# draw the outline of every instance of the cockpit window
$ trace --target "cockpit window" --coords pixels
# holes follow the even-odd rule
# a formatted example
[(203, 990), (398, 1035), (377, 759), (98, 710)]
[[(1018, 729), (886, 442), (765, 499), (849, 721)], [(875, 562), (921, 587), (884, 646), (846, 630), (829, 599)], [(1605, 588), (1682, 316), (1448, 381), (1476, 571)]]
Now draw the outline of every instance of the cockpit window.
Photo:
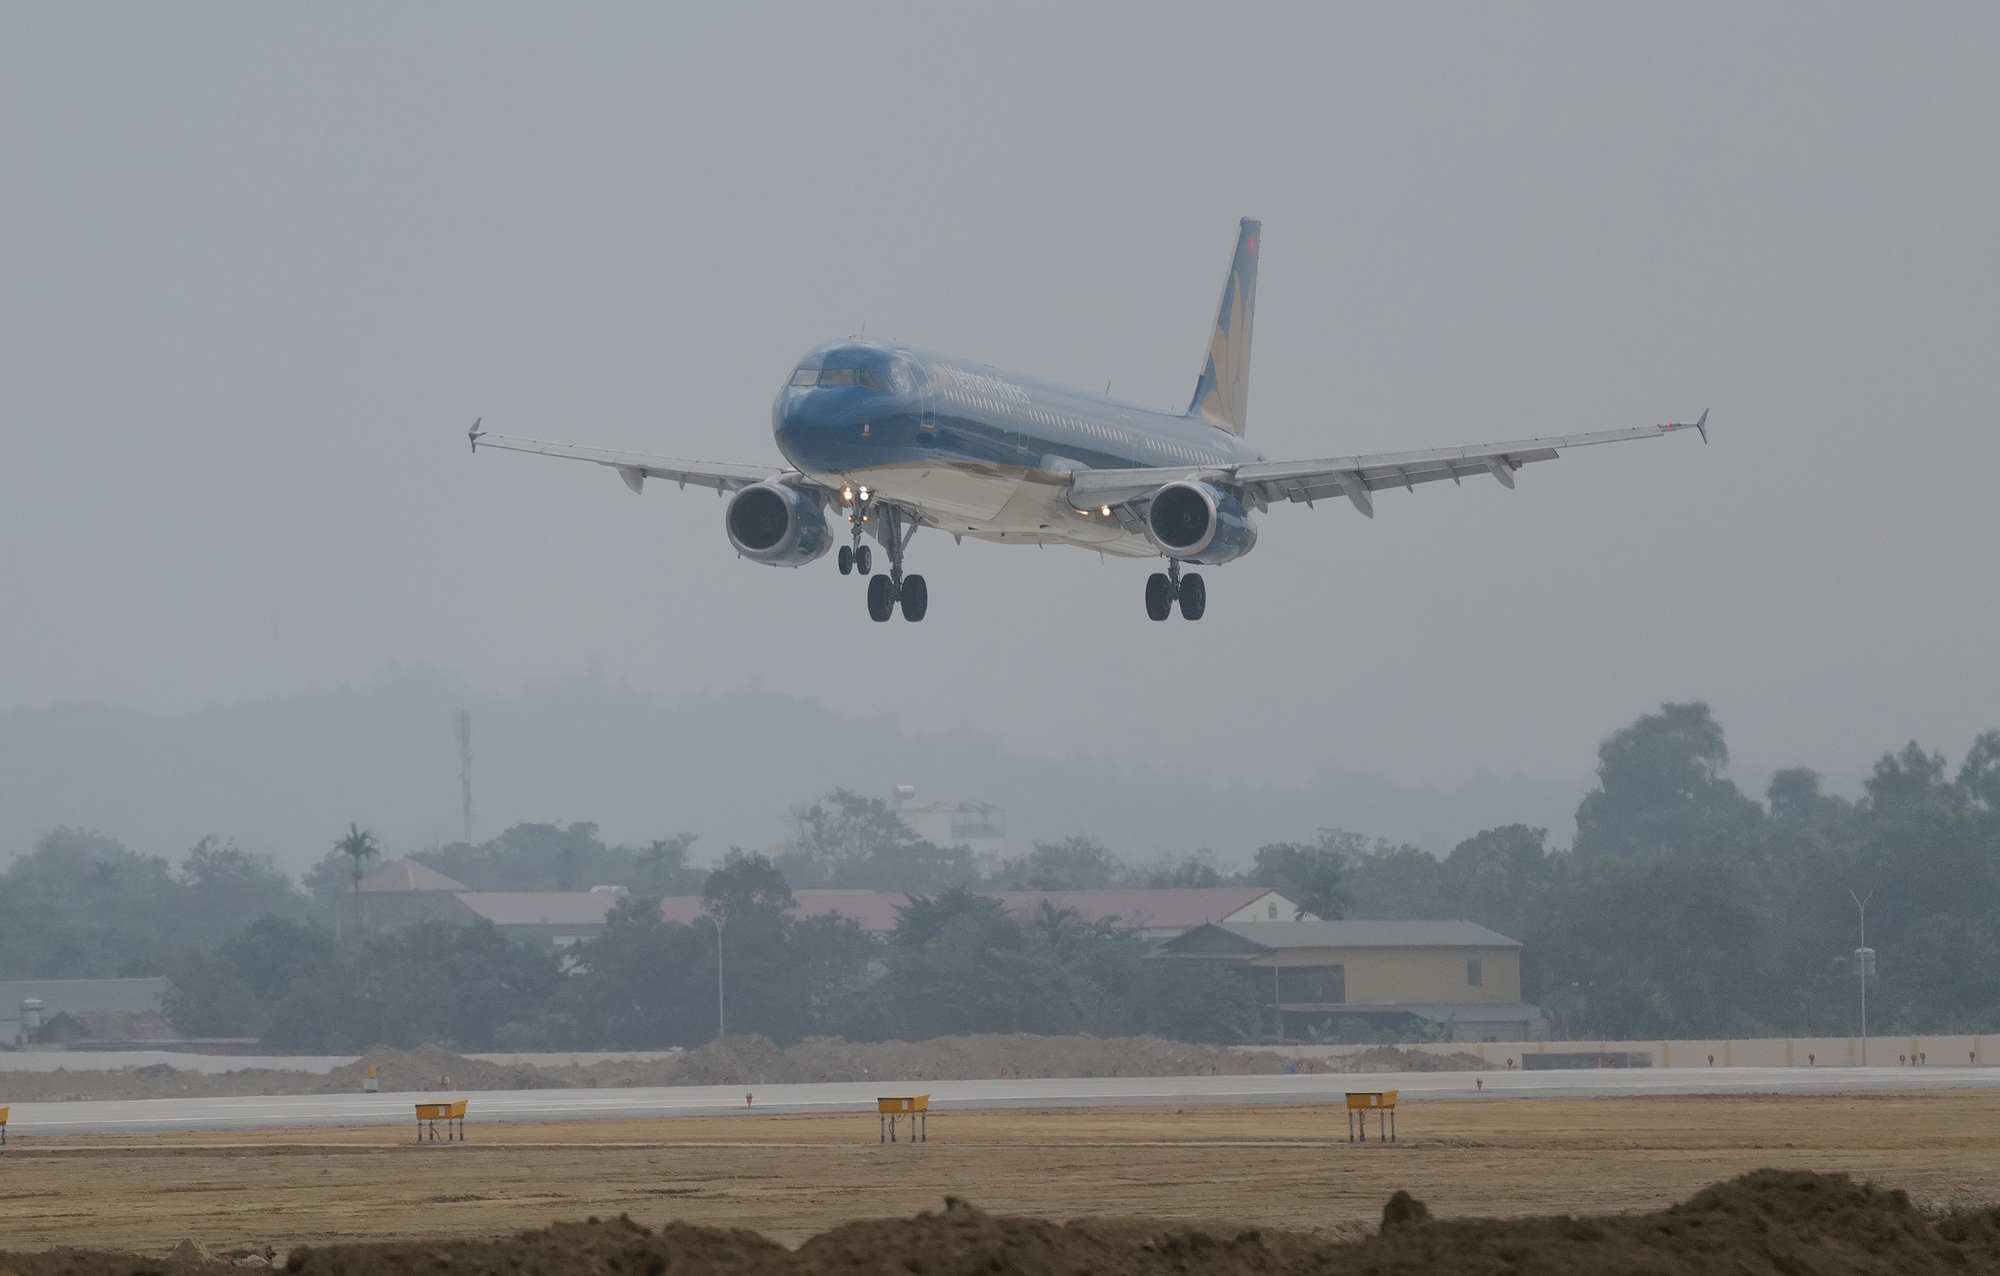
[(825, 368), (818, 373), (817, 384), (822, 387), (843, 386), (853, 386), (856, 382), (856, 370), (852, 368)]
[(804, 386), (810, 386), (816, 384), (820, 370), (811, 368), (799, 368), (794, 374), (788, 384), (795, 387)]
[(885, 391), (889, 388), (886, 376), (879, 370), (872, 368), (864, 368), (859, 371), (859, 383), (865, 387)]

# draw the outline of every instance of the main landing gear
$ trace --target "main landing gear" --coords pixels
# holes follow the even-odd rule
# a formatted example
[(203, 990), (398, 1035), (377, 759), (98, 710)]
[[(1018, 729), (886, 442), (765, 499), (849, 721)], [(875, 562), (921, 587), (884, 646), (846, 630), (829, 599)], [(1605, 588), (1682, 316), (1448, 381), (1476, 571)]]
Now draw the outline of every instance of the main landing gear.
[[(871, 517), (879, 521), (877, 533), (890, 559), (890, 573), (869, 577), (867, 593), (868, 611), (871, 619), (878, 622), (888, 622), (899, 605), (906, 621), (917, 622), (924, 618), (928, 605), (927, 584), (921, 575), (903, 575), (903, 554), (917, 527), (898, 507), (876, 504), (870, 507)], [(850, 515), (854, 544), (838, 549), (838, 565), (843, 576), (856, 572), (868, 576), (872, 563), (871, 547), (860, 543), (862, 514), (858, 506)]]
[(1205, 612), (1206, 599), (1205, 584), (1200, 574), (1191, 572), (1183, 576), (1178, 559), (1169, 559), (1169, 572), (1152, 574), (1146, 584), (1146, 608), (1149, 618), (1154, 621), (1166, 621), (1177, 601), (1184, 619), (1191, 621), (1200, 620)]

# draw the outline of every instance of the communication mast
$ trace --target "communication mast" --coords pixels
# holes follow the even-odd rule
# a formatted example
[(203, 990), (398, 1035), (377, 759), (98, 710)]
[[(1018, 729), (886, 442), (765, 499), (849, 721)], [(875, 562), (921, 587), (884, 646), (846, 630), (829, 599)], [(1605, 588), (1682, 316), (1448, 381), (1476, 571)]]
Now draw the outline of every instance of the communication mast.
[(459, 751), (464, 841), (469, 848), (473, 843), (473, 822), (471, 731), (469, 711), (461, 710), (454, 715)]

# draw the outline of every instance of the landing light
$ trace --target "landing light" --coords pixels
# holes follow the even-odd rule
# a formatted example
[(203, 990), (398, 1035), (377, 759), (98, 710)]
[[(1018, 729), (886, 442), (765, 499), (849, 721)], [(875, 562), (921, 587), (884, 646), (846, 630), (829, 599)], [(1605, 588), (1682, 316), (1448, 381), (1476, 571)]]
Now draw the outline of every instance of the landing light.
[(1111, 515), (1111, 511), (1108, 505), (1102, 507), (1101, 512), (1102, 516), (1108, 517)]
[(865, 502), (869, 499), (869, 493), (867, 487), (863, 486), (859, 490), (859, 496), (861, 500)]
[(842, 495), (843, 501), (851, 503), (854, 499), (855, 495), (853, 488), (843, 488)]

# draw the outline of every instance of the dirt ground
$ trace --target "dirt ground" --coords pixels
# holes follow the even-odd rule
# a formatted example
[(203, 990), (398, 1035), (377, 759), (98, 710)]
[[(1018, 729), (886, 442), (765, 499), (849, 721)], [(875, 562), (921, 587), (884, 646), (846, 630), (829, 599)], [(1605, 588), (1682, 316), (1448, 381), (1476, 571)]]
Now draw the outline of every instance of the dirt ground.
[(753, 1231), (668, 1222), (655, 1231), (625, 1217), (556, 1224), (496, 1238), (382, 1241), (217, 1254), (186, 1240), (164, 1256), (72, 1249), (0, 1254), (0, 1270), (15, 1276), (195, 1276), (277, 1266), (300, 1276), (523, 1276), (696, 1273), (707, 1276), (1516, 1276), (1522, 1273), (1588, 1273), (1592, 1276), (1951, 1276), (2000, 1272), (2000, 1208), (1960, 1209), (1941, 1216), (1918, 1208), (1905, 1193), (1811, 1172), (1763, 1170), (1717, 1185), (1665, 1210), (1589, 1217), (1550, 1216), (1507, 1219), (1437, 1219), (1419, 1199), (1398, 1191), (1385, 1202), (1378, 1229), (1355, 1239), (1265, 1227), (1210, 1228), (1136, 1218), (1068, 1220), (992, 1215), (958, 1199), (910, 1218), (857, 1220), (812, 1237), (791, 1250)]
[(1657, 1210), (1722, 1180), (1763, 1167), (1848, 1173), (1928, 1202), (1980, 1202), (2000, 1195), (2000, 1091), (1967, 1090), (1898, 1095), (1430, 1100), (1405, 1106), (1397, 1145), (1349, 1146), (1342, 1110), (1325, 1106), (941, 1112), (930, 1121), (928, 1144), (879, 1145), (875, 1114), (765, 1115), (482, 1126), (474, 1096), (464, 1144), (415, 1144), (401, 1127), (20, 1139), (0, 1151), (0, 1250), (80, 1246), (159, 1254), (186, 1238), (219, 1252), (366, 1240), (496, 1236), (561, 1220), (627, 1215), (650, 1228), (677, 1222), (752, 1229), (790, 1245), (859, 1218), (910, 1217), (956, 1196), (996, 1215), (1140, 1217), (1219, 1229), (1280, 1228), (1348, 1238), (1371, 1232), (1391, 1192), (1406, 1188), (1444, 1218)]
[(456, 1091), (885, 1080), (904, 1081), (1028, 1077), (1158, 1076), (1270, 1074), (1301, 1067), (1318, 1072), (1479, 1070), (1491, 1066), (1471, 1054), (1436, 1055), (1386, 1046), (1329, 1061), (1303, 1061), (1268, 1052), (1177, 1042), (1151, 1037), (1106, 1038), (987, 1034), (907, 1042), (852, 1043), (836, 1038), (809, 1038), (787, 1049), (757, 1035), (725, 1038), (665, 1059), (608, 1061), (579, 1066), (542, 1067), (477, 1061), (429, 1044), (407, 1051), (381, 1045), (328, 1074), (260, 1068), (248, 1057), (245, 1068), (212, 1076), (180, 1071), (167, 1064), (93, 1071), (0, 1072), (0, 1103), (16, 1102), (361, 1092), (368, 1067), (374, 1065), (382, 1092)]

